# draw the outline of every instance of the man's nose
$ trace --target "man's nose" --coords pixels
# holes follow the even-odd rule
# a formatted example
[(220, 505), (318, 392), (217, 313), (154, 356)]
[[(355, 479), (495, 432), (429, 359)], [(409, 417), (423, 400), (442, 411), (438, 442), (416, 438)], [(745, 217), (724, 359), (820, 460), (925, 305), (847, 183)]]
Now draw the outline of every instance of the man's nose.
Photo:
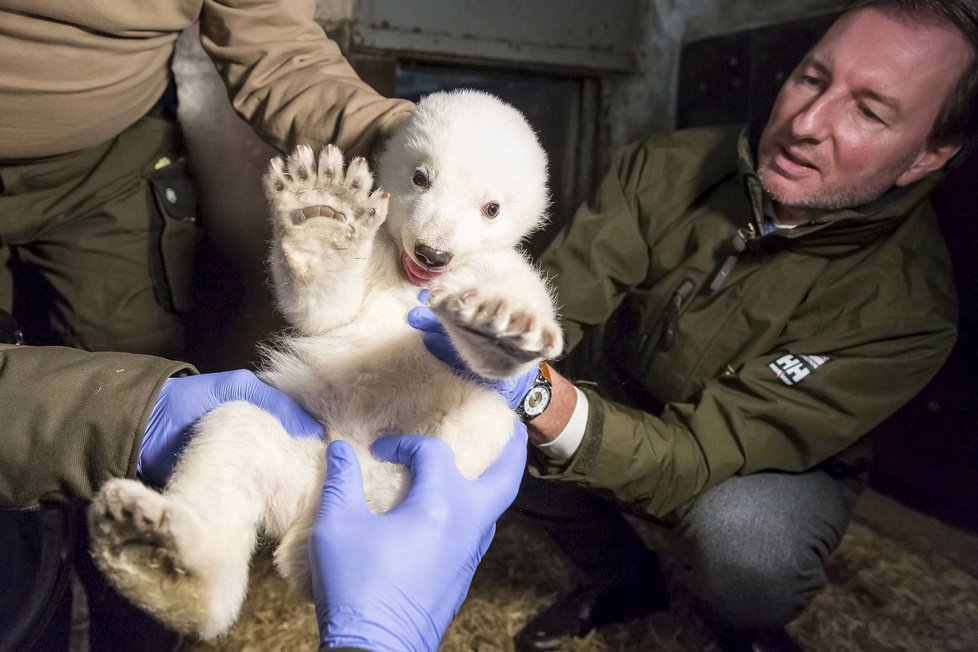
[(813, 98), (800, 109), (791, 122), (792, 134), (799, 139), (820, 142), (826, 139), (835, 121), (834, 111), (837, 104), (835, 100), (828, 95), (824, 94)]

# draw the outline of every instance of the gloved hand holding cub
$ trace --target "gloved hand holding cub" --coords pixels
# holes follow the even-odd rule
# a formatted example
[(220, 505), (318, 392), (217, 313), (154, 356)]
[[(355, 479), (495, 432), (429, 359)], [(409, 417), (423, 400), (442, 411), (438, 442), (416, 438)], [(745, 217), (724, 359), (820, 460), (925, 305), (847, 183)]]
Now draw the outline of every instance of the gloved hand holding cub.
[(403, 435), (380, 438), (372, 446), (373, 453), (381, 459), (409, 466), (413, 480), (406, 498), (392, 510), (379, 516), (368, 509), (364, 495), (360, 465), (352, 448), (343, 441), (332, 442), (327, 449), (327, 475), (317, 520), (310, 541), (314, 597), (323, 647), (357, 647), (376, 651), (435, 650), (466, 595), (474, 573), (495, 534), (495, 522), (515, 498), (525, 468), (527, 436), (525, 425), (516, 421), (513, 435), (496, 462), (477, 480), (468, 480), (457, 471), (451, 450), (443, 441), (430, 437)]
[(191, 437), (193, 424), (201, 417), (223, 403), (239, 400), (247, 401), (267, 411), (278, 418), (287, 432), (294, 437), (323, 437), (322, 425), (305, 412), (291, 397), (259, 380), (252, 372), (245, 369), (225, 372), (170, 378), (165, 381), (150, 416), (141, 445), (136, 470), (141, 479), (156, 486), (163, 486), (171, 474), (180, 453)]

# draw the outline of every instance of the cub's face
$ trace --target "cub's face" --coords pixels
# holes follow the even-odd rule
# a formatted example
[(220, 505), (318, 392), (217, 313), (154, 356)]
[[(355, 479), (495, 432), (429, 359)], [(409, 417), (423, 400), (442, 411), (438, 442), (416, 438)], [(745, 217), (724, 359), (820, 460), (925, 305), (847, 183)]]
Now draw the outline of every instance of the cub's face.
[(420, 102), (413, 116), (398, 128), (379, 160), (378, 185), (391, 194), (387, 226), (395, 242), (400, 245), (403, 270), (410, 281), (421, 286), (445, 271), (480, 256), (512, 248), (545, 221), (549, 197), (547, 189), (546, 156), (529, 125), (518, 111), (490, 95), (474, 91), (431, 94)]

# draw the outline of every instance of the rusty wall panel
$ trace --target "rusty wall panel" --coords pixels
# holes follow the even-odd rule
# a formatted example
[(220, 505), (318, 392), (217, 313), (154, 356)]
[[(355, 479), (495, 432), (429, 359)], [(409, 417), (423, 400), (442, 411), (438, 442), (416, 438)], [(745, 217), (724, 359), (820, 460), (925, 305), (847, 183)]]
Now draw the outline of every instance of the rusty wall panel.
[(180, 107), (179, 116), (187, 141), (193, 173), (199, 188), (201, 216), (205, 235), (195, 266), (193, 279), (194, 305), (188, 317), (189, 360), (203, 371), (248, 367), (257, 360), (255, 343), (284, 324), (273, 308), (265, 266), (270, 231), (267, 203), (262, 190), (261, 177), (275, 151), (258, 137), (247, 123), (237, 116), (228, 100), (227, 92), (212, 63), (200, 46), (197, 29), (193, 27), (180, 37), (173, 65), (178, 83)]
[(396, 51), (401, 56), (412, 54), (457, 60), (479, 60), (511, 63), (515, 65), (587, 71), (606, 71), (627, 72), (635, 69), (636, 17), (643, 0), (535, 0), (531, 2), (484, 2), (480, 0), (423, 0), (408, 2), (401, 0), (357, 0), (354, 9), (353, 45), (359, 49)]

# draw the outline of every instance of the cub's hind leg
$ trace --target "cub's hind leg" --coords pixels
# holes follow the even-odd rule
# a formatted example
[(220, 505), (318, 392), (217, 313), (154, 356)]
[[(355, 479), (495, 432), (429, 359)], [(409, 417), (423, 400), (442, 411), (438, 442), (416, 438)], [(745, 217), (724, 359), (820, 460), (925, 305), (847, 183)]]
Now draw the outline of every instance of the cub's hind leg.
[(159, 493), (136, 481), (117, 479), (103, 485), (89, 511), (92, 553), (100, 568), (125, 597), (176, 630), (209, 640), (225, 632), (235, 622), (246, 592), (249, 563), (260, 529), (280, 537), (318, 480), (316, 467), (306, 462), (321, 456), (322, 444), (318, 439), (291, 439), (274, 417), (250, 404), (237, 401), (216, 409), (201, 420), (196, 435), (183, 453), (164, 493)]
[[(376, 460), (365, 442), (373, 441), (375, 429), (363, 426), (363, 419), (357, 419), (357, 423), (339, 421), (331, 426), (330, 431), (349, 433), (350, 437), (342, 437), (355, 449), (363, 480), (363, 488), (368, 507), (375, 513), (386, 512), (400, 502), (406, 492), (410, 482), (410, 476), (405, 466)], [(312, 583), (308, 543), (318, 512), (321, 495), (321, 481), (326, 471), (322, 454), (318, 459), (320, 483), (293, 521), (275, 551), (274, 560), (277, 571), (299, 595), (312, 599)]]

